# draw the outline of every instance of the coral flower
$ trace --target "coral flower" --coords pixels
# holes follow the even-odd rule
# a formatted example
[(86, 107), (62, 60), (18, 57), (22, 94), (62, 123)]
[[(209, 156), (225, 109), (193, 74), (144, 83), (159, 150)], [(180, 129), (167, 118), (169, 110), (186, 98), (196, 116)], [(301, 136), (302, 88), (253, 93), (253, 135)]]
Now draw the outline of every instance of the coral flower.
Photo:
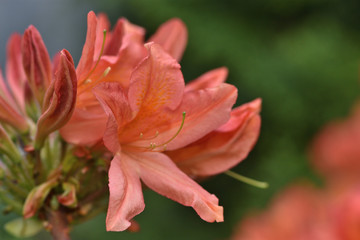
[(359, 146), (360, 142), (360, 105), (356, 105), (351, 116), (344, 120), (333, 122), (325, 126), (315, 139), (312, 145), (311, 152), (311, 156), (314, 164), (319, 171), (326, 176), (331, 183), (340, 184), (346, 184), (359, 183), (360, 160), (359, 162), (360, 154), (360, 150)]
[[(144, 46), (144, 39), (145, 31), (144, 29), (129, 22), (123, 18), (119, 19), (111, 33), (109, 30), (110, 24), (105, 14), (99, 14), (97, 17), (94, 12), (89, 12), (87, 20), (88, 24), (87, 34), (81, 58), (76, 69), (78, 81), (78, 90), (76, 108), (72, 117), (66, 126), (61, 129), (61, 134), (66, 141), (74, 144), (83, 145), (92, 145), (101, 140), (104, 133), (107, 120), (107, 116), (99, 104), (92, 91), (93, 87), (102, 82), (117, 82), (125, 89), (129, 88), (130, 77), (134, 69), (146, 55), (146, 50)], [(162, 25), (150, 40), (159, 43), (170, 55), (179, 60), (181, 57), (187, 41), (187, 31), (185, 25), (178, 19), (172, 19)]]
[(132, 74), (128, 88), (124, 88), (118, 83), (104, 83), (95, 88), (95, 94), (109, 117), (104, 138), (104, 142), (107, 148), (114, 153), (109, 172), (109, 181), (110, 197), (107, 218), (107, 229), (113, 231), (123, 231), (131, 225), (130, 220), (136, 215), (143, 211), (144, 207), (140, 179), (150, 188), (159, 193), (184, 205), (193, 207), (202, 219), (210, 222), (217, 221), (223, 221), (223, 212), (222, 207), (218, 206), (218, 199), (204, 190), (194, 181), (178, 168), (172, 160), (162, 152), (166, 150), (176, 150), (196, 141), (225, 123), (229, 120), (231, 109), (236, 99), (237, 91), (234, 86), (223, 83), (215, 87), (184, 91), (185, 87), (179, 64), (158, 45), (151, 43), (146, 45), (148, 55), (137, 67)]
[(255, 215), (245, 219), (236, 230), (235, 234), (230, 238), (233, 240), (293, 240), (336, 240), (332, 227), (329, 223), (328, 212), (326, 198), (324, 198), (323, 192), (318, 191), (306, 185), (297, 185), (290, 187), (278, 195), (273, 202), (269, 209), (259, 215)]

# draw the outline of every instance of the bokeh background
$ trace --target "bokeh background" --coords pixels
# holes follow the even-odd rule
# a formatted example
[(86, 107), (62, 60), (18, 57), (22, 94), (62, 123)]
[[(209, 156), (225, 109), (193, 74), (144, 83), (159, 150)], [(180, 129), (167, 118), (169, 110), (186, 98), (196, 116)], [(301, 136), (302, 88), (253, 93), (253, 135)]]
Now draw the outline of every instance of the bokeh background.
[[(249, 157), (236, 167), (234, 171), (253, 178), (270, 182), (270, 187), (265, 190), (257, 189), (239, 182), (224, 175), (216, 176), (203, 182), (204, 188), (218, 196), (225, 211), (225, 223), (204, 223), (192, 209), (184, 207), (149, 190), (144, 193), (146, 206), (145, 211), (135, 218), (141, 225), (141, 231), (137, 233), (106, 233), (105, 228), (105, 213), (74, 229), (71, 238), (92, 240), (103, 239), (128, 239), (132, 240), (165, 239), (226, 239), (230, 237), (236, 224), (246, 215), (255, 210), (265, 208), (273, 195), (297, 179), (310, 179), (321, 186), (321, 181), (311, 169), (307, 155), (309, 143), (321, 127), (330, 120), (346, 116), (359, 95), (360, 35), (360, 2), (353, 0), (348, 1), (334, 0), (295, 0), (291, 1), (271, 0), (220, 1), (216, 0), (184, 0), (180, 1), (160, 0), (104, 0), (100, 1), (70, 0), (0, 0), (0, 65), (4, 70), (6, 41), (12, 32), (23, 32), (29, 24), (35, 25), (41, 33), (51, 55), (64, 48), (69, 49), (76, 63), (81, 53), (86, 33), (86, 15), (88, 11), (105, 12), (113, 24), (122, 15), (132, 22), (146, 28), (149, 37), (160, 24), (173, 17), (180, 17), (188, 27), (189, 35), (188, 47), (181, 62), (184, 77), (188, 81), (211, 69), (222, 66), (229, 67), (228, 82), (237, 86), (239, 90), (238, 105), (259, 97), (263, 98), (262, 128), (259, 140)], [(0, 239), (9, 240), (14, 238), (10, 236), (0, 227)], [(15, 217), (0, 215), (0, 226)], [(49, 235), (45, 232), (31, 239), (49, 239)]]

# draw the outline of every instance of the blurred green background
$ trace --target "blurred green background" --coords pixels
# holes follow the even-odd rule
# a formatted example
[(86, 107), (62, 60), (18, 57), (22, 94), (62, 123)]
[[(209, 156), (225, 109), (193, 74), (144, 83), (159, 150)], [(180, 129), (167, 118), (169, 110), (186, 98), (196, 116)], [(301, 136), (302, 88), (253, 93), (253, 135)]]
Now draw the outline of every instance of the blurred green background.
[[(72, 239), (128, 239), (132, 240), (163, 239), (229, 239), (236, 224), (248, 213), (265, 207), (273, 195), (287, 185), (297, 179), (306, 178), (319, 183), (322, 181), (312, 171), (307, 158), (308, 146), (317, 131), (330, 120), (346, 116), (357, 98), (359, 90), (358, 82), (360, 55), (360, 2), (356, 1), (295, 0), (291, 1), (271, 0), (266, 1), (254, 0), (237, 1), (195, 0), (170, 1), (162, 0), (145, 0), (121, 1), (117, 0), (89, 1), (82, 0), (74, 1), (46, 0), (20, 1), (5, 0), (0, 3), (1, 57), (0, 65), (4, 68), (6, 40), (13, 31), (21, 32), (31, 23), (39, 29), (51, 54), (63, 48), (69, 49), (75, 60), (79, 58), (86, 31), (86, 13), (90, 10), (107, 13), (114, 25), (118, 17), (124, 16), (132, 22), (146, 28), (149, 37), (160, 24), (173, 17), (180, 17), (188, 27), (189, 37), (187, 49), (181, 62), (184, 77), (188, 81), (211, 69), (222, 66), (229, 67), (228, 82), (237, 86), (239, 90), (238, 105), (259, 97), (263, 98), (262, 129), (258, 143), (247, 159), (233, 170), (244, 175), (269, 182), (271, 186), (265, 190), (256, 189), (223, 175), (216, 176), (202, 183), (205, 189), (217, 196), (225, 210), (225, 223), (204, 223), (192, 209), (184, 207), (149, 190), (144, 193), (146, 206), (145, 211), (135, 218), (141, 225), (141, 231), (137, 233), (106, 233), (105, 228), (105, 213), (89, 222), (75, 228), (72, 234)], [(0, 226), (15, 216), (0, 216)], [(0, 228), (0, 239), (13, 239)], [(32, 239), (50, 239), (46, 232)]]

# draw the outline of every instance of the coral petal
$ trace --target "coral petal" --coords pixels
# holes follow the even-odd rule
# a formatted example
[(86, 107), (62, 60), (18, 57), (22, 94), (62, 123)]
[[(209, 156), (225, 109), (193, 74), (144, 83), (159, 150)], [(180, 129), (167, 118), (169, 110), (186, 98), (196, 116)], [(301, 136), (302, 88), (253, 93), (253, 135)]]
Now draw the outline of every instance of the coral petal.
[(137, 172), (136, 171), (136, 164), (134, 167), (134, 161), (124, 154), (116, 154), (113, 160), (112, 160), (109, 172), (109, 187), (110, 195), (109, 204), (106, 221), (106, 227), (108, 231), (122, 231), (127, 229), (131, 224), (130, 220), (138, 214), (142, 212), (145, 206), (144, 203), (140, 180)]
[(201, 176), (214, 175), (225, 171), (233, 167), (246, 158), (248, 154), (253, 147), (258, 138), (261, 120), (259, 115), (261, 100), (257, 99), (252, 102), (243, 105), (233, 110), (229, 121), (216, 130), (210, 133), (203, 138), (188, 146), (174, 151), (167, 152), (170, 158), (174, 160), (180, 169), (190, 175)]
[(203, 220), (210, 222), (223, 222), (223, 208), (218, 205), (218, 200), (215, 195), (210, 194), (199, 185), (180, 170), (177, 167), (167, 156), (161, 153), (155, 153), (147, 152), (130, 156), (137, 160), (139, 167), (140, 176), (143, 182), (150, 188), (158, 193), (178, 202), (183, 205), (193, 207), (194, 209)]
[(227, 68), (223, 67), (222, 67), (210, 71), (202, 75), (196, 79), (187, 84), (186, 83), (185, 91), (189, 91), (198, 90), (206, 88), (210, 88), (219, 86), (220, 84), (225, 82), (228, 72)]
[(164, 23), (160, 26), (156, 32), (149, 40), (149, 42), (154, 42), (160, 44), (166, 52), (170, 54), (174, 58), (178, 61), (180, 61), (186, 46), (187, 42), (188, 35), (186, 27), (184, 23), (180, 19), (174, 18)]

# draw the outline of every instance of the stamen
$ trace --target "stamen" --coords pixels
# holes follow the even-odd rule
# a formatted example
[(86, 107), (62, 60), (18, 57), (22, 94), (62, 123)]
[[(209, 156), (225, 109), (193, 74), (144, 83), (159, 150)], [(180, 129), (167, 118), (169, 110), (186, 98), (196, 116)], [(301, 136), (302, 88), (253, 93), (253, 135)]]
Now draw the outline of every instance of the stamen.
[[(91, 88), (99, 82), (105, 77), (106, 77), (109, 72), (110, 72), (111, 68), (110, 66), (108, 67), (107, 67), (103, 73), (96, 81), (92, 82), (92, 80), (90, 79), (85, 80), (82, 86), (84, 86), (86, 87), (84, 87), (80, 89), (79, 89), (77, 94), (80, 95), (84, 92)], [(93, 84), (90, 84), (91, 83)], [(86, 86), (85, 85), (86, 83)]]
[[(152, 150), (154, 150), (156, 148), (164, 146), (164, 152), (166, 148), (168, 143), (169, 143), (176, 138), (182, 129), (184, 125), (186, 114), (186, 112), (183, 112), (182, 115), (182, 121), (180, 126), (178, 130), (175, 134), (174, 136), (173, 136), (167, 141), (159, 145), (157, 145), (154, 143), (150, 143), (150, 147), (148, 147)], [(156, 137), (159, 133), (157, 130), (156, 135)]]
[(100, 61), (101, 57), (103, 54), (104, 49), (105, 45), (105, 42), (107, 30), (105, 28), (103, 31), (103, 40), (101, 50), (99, 56), (95, 65), (94, 66), (85, 78), (84, 78), (85, 80), (89, 78), (95, 70)]
[(138, 137), (142, 138), (143, 137), (143, 133), (140, 133), (140, 136)]
[(261, 188), (263, 189), (268, 188), (269, 184), (267, 182), (263, 182), (252, 179), (239, 174), (229, 170), (225, 172), (223, 172), (227, 175), (235, 179), (250, 185), (256, 187)]

